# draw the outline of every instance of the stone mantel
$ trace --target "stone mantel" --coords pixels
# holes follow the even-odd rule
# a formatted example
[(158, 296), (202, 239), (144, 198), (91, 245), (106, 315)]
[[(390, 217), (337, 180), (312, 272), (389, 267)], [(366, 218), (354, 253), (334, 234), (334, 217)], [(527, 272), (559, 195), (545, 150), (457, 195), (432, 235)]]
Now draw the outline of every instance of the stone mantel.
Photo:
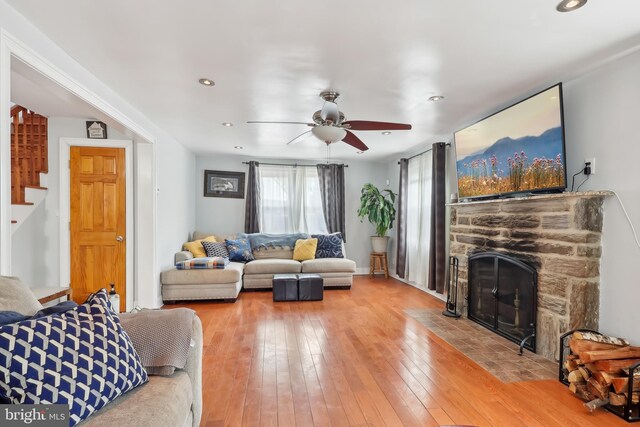
[(463, 201), (447, 204), (447, 206), (456, 207), (477, 205), (484, 204), (507, 203), (514, 203), (532, 201), (537, 201), (553, 199), (580, 198), (596, 198), (609, 197), (614, 195), (613, 191), (605, 190), (593, 190), (595, 191), (575, 192), (568, 192), (548, 194), (531, 195), (479, 200)]
[(459, 288), (458, 301), (462, 303), (461, 311), (466, 315), (467, 300), (468, 256), (480, 252), (490, 251), (504, 253), (522, 260), (535, 267), (538, 273), (537, 346), (539, 353), (550, 359), (557, 358), (559, 336), (568, 330), (580, 328), (598, 329), (601, 244), (604, 199), (613, 195), (611, 191), (587, 191), (451, 203), (450, 254), (459, 258)]

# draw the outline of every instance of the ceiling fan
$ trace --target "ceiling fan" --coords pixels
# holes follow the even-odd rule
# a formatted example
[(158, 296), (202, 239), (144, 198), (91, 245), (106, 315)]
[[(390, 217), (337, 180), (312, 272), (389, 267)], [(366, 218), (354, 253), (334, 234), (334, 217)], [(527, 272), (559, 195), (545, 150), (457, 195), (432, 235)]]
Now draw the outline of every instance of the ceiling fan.
[(328, 145), (335, 142), (342, 141), (352, 146), (361, 151), (365, 151), (369, 149), (352, 131), (378, 131), (409, 130), (413, 127), (409, 124), (370, 121), (354, 120), (345, 121), (345, 116), (338, 108), (336, 101), (340, 93), (333, 91), (324, 91), (320, 93), (320, 98), (325, 101), (321, 110), (315, 112), (312, 118), (314, 123), (300, 122), (260, 121), (248, 121), (249, 124), (297, 124), (312, 127), (312, 129), (301, 134), (287, 143), (287, 145), (300, 140), (300, 138), (310, 133)]

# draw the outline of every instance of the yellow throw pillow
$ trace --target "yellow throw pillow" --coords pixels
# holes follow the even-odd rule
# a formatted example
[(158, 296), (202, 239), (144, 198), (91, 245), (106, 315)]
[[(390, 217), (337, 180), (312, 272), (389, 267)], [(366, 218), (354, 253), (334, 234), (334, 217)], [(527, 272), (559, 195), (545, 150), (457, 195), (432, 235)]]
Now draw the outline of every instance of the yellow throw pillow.
[(187, 250), (193, 254), (194, 258), (206, 257), (206, 253), (202, 245), (202, 241), (216, 242), (215, 236), (210, 236), (203, 239), (197, 240), (190, 242), (188, 242), (183, 245), (183, 250)]
[(316, 238), (310, 238), (308, 239), (300, 239), (296, 241), (293, 255), (293, 259), (300, 261), (315, 259), (315, 255), (317, 247), (318, 239)]

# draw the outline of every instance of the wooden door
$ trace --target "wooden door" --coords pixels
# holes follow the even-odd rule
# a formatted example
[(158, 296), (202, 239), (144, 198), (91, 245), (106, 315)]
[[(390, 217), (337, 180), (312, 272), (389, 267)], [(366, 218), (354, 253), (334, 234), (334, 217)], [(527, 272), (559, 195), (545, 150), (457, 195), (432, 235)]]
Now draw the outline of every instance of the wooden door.
[(121, 302), (120, 310), (125, 311), (126, 291), (126, 195), (125, 152), (124, 148), (105, 148), (72, 146), (70, 154), (70, 211), (71, 281), (72, 299), (78, 303), (83, 303), (91, 293), (103, 288), (110, 289), (110, 283), (114, 283)]

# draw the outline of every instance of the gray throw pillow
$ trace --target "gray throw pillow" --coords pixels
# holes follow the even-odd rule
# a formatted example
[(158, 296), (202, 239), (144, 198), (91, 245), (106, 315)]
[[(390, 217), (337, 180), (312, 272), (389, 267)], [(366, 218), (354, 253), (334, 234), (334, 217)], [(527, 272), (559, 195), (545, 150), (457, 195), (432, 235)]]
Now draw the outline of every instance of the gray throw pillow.
[(229, 253), (227, 249), (226, 244), (221, 242), (215, 242), (201, 241), (202, 245), (206, 253), (207, 257), (218, 257), (229, 258)]
[(30, 289), (17, 278), (8, 276), (0, 276), (0, 311), (14, 311), (27, 316), (32, 316), (44, 308), (39, 302)]

